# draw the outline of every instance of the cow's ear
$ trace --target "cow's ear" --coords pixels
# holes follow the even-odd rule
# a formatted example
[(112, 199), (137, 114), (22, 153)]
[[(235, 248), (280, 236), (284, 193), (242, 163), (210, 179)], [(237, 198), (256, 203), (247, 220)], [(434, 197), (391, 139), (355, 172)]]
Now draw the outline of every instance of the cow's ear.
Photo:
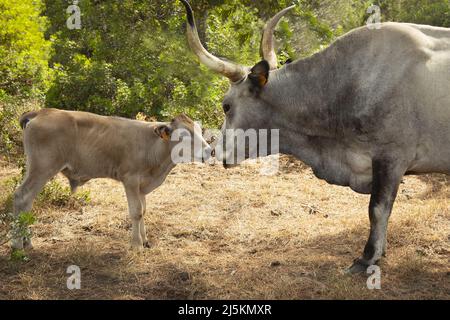
[(265, 86), (268, 81), (269, 76), (270, 66), (268, 62), (264, 60), (254, 66), (251, 70), (251, 72), (248, 77), (250, 79), (254, 86), (261, 88)]
[(160, 126), (155, 127), (154, 131), (160, 138), (166, 141), (169, 141), (171, 137), (172, 129), (167, 125), (158, 125)]

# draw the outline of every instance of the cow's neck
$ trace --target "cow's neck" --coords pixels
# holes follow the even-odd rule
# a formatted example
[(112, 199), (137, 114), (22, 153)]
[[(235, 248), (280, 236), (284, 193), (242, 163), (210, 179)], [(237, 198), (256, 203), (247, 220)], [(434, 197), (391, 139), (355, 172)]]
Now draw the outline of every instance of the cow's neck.
[(293, 155), (312, 166), (318, 165), (321, 161), (321, 145), (335, 139), (337, 134), (336, 121), (332, 111), (338, 106), (340, 97), (346, 92), (349, 85), (337, 71), (337, 67), (332, 66), (323, 52), (310, 58), (298, 61), (279, 70), (272, 72), (269, 78), (269, 82), (261, 97), (267, 101), (272, 107), (270, 118), (271, 128), (280, 130), (280, 152)]

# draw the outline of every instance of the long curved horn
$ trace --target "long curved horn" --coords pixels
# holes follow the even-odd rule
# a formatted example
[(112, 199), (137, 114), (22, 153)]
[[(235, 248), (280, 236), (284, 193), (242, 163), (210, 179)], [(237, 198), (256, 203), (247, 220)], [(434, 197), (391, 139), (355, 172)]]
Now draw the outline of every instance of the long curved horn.
[(262, 37), (260, 50), (262, 58), (268, 62), (271, 70), (275, 70), (278, 66), (278, 62), (274, 46), (274, 31), (282, 17), (289, 11), (293, 9), (296, 5), (293, 5), (281, 11), (272, 18), (265, 26)]
[(243, 66), (230, 62), (222, 60), (215, 56), (209, 53), (203, 46), (199, 38), (193, 12), (191, 7), (188, 1), (184, 0), (180, 0), (186, 8), (188, 22), (187, 29), (187, 36), (189, 44), (192, 50), (197, 56), (201, 62), (212, 70), (225, 76), (229, 78), (232, 82), (236, 82), (242, 80), (246, 76), (246, 72)]

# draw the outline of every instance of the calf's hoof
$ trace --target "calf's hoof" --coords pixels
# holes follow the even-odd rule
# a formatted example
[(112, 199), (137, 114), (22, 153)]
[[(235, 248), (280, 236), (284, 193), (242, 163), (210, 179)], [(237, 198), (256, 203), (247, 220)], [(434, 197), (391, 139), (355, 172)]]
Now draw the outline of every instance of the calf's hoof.
[(23, 250), (24, 246), (24, 243), (22, 238), (18, 239), (12, 239), (11, 244), (11, 248), (14, 250)]
[(142, 251), (143, 249), (143, 244), (141, 243), (131, 243), (131, 249), (136, 252)]
[(23, 241), (23, 245), (24, 249), (29, 250), (33, 249), (33, 245), (31, 239), (28, 238), (24, 238)]
[(366, 272), (368, 267), (369, 267), (369, 265), (368, 263), (361, 259), (356, 259), (352, 265), (347, 270), (346, 268), (345, 274), (359, 274), (364, 273)]

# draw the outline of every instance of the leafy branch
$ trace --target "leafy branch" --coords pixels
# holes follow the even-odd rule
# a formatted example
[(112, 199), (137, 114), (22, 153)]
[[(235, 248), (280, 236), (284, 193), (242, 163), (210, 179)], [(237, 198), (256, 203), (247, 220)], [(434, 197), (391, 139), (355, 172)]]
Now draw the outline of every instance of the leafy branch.
[(31, 237), (31, 230), (28, 228), (35, 223), (36, 219), (34, 215), (30, 212), (23, 212), (16, 217), (11, 213), (6, 213), (0, 214), (0, 246), (5, 244), (9, 242), (14, 238), (27, 238)]

